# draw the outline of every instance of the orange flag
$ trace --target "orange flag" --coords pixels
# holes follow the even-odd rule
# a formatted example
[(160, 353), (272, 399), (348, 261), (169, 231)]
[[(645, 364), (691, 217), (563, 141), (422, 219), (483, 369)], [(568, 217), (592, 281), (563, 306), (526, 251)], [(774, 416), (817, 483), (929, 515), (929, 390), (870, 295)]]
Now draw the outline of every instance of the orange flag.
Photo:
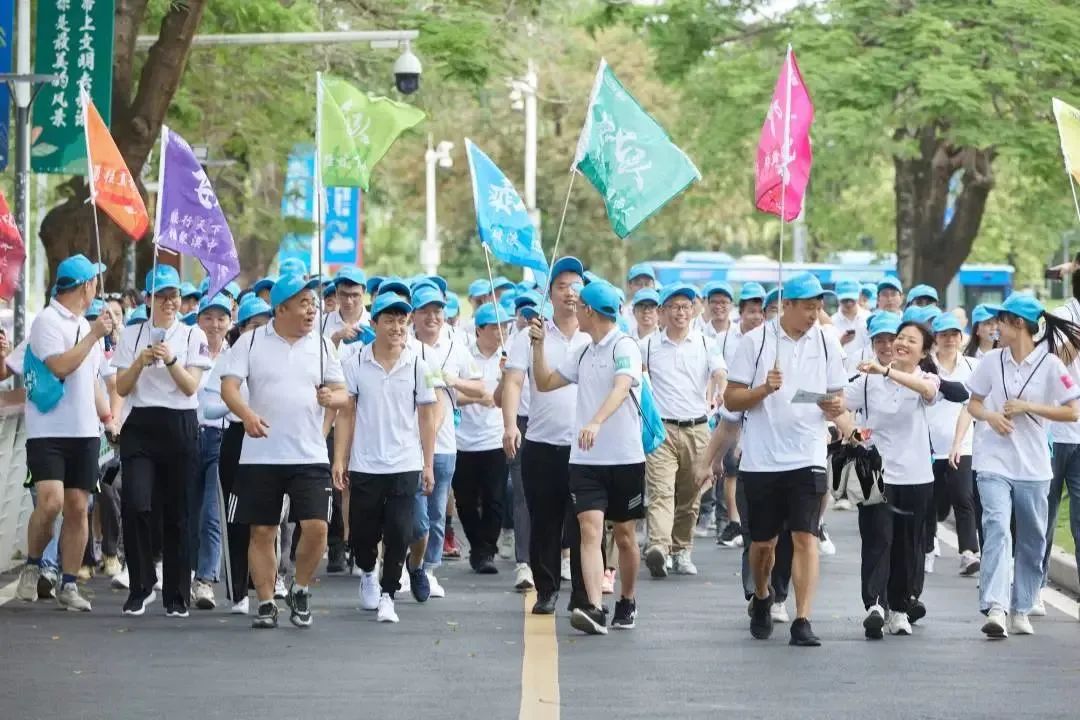
[(91, 195), (94, 204), (109, 215), (122, 229), (136, 241), (144, 236), (149, 226), (149, 219), (146, 207), (131, 173), (100, 115), (87, 95), (83, 92), (82, 97), (88, 161), (92, 180)]

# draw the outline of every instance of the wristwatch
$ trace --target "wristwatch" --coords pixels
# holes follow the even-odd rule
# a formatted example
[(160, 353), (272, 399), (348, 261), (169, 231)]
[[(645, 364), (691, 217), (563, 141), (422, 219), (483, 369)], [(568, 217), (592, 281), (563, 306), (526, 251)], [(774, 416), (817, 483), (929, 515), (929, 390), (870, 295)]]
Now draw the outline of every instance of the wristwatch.
[(174, 354), (174, 357), (169, 361), (164, 363), (164, 366), (168, 368), (176, 364), (177, 360), (177, 358)]

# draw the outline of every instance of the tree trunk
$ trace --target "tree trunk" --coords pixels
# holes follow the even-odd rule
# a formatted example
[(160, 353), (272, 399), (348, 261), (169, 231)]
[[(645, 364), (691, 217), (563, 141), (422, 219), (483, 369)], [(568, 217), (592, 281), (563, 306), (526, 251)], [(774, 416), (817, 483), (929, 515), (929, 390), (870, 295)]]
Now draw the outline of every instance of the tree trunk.
[[(185, 68), (192, 41), (208, 0), (187, 0), (172, 2), (162, 22), (157, 41), (150, 49), (140, 74), (137, 88), (133, 87), (135, 67), (135, 41), (144, 17), (148, 0), (117, 0), (115, 11), (115, 43), (113, 63), (113, 100), (111, 133), (145, 198), (146, 194), (140, 179), (141, 171), (157, 139), (169, 105), (178, 87)], [(96, 259), (92, 208), (86, 203), (89, 193), (85, 178), (77, 177), (66, 183), (67, 199), (47, 213), (39, 233), (48, 258), (50, 283), (59, 262), (69, 255), (80, 252)], [(125, 249), (130, 239), (103, 213), (99, 213), (102, 262), (107, 266), (106, 285), (111, 291), (122, 289)], [(137, 247), (137, 270), (146, 268), (152, 256), (152, 246), (148, 235)]]
[[(894, 156), (895, 178), (897, 269), (905, 288), (917, 283), (931, 284), (942, 295), (968, 256), (979, 229), (988, 196), (994, 184), (992, 163), (997, 151), (993, 147), (982, 149), (952, 145), (938, 133), (943, 128), (928, 126), (919, 129), (916, 136), (918, 151), (910, 157)], [(954, 201), (952, 218), (946, 227), (944, 219), (949, 197), (950, 179), (957, 170), (962, 171), (961, 188)], [(896, 139), (907, 137), (903, 132)]]

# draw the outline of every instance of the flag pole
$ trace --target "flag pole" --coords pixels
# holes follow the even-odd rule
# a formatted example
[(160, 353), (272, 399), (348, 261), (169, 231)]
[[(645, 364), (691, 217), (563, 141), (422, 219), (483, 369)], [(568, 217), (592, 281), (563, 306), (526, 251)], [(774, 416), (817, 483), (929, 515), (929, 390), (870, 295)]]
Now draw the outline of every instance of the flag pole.
[(788, 154), (790, 139), (791, 90), (792, 76), (792, 46), (788, 44), (785, 60), (785, 107), (783, 141), (781, 152), (781, 176), (780, 223), (778, 265), (778, 317), (783, 311), (783, 264), (784, 234), (786, 222), (786, 189), (788, 182), (788, 165), (790, 161)]
[[(322, 287), (323, 265), (322, 251), (323, 235), (323, 201), (321, 135), (323, 89), (322, 72), (316, 71), (316, 120), (315, 183), (316, 234), (313, 239), (312, 250), (315, 256), (316, 268), (316, 275), (318, 279), (318, 296), (316, 300), (318, 334), (322, 337), (324, 327)], [(319, 370), (320, 388), (324, 383), (324, 366), (323, 347), (319, 348)]]
[(158, 251), (159, 247), (158, 242), (162, 224), (161, 214), (162, 210), (165, 170), (167, 137), (168, 129), (166, 125), (162, 124), (160, 138), (158, 186), (155, 204), (155, 223), (153, 244), (154, 248), (152, 266), (148, 321), (152, 333), (153, 328), (154, 310), (153, 296), (156, 289), (156, 271), (159, 255)]
[[(563, 230), (569, 202), (575, 178), (577, 174), (576, 170), (571, 169), (570, 174), (570, 179), (566, 196), (559, 223), (552, 253), (549, 263), (549, 270), (552, 268), (558, 257), (558, 248)], [(543, 294), (541, 303), (538, 309), (540, 316), (543, 317), (543, 309), (547, 301), (553, 279), (549, 272), (548, 281)]]
[(104, 274), (100, 267), (102, 263), (102, 256), (98, 212), (96, 201), (96, 187), (94, 179), (94, 168), (92, 158), (89, 130), (89, 96), (84, 89), (80, 89), (80, 99), (82, 106), (82, 113), (86, 146), (87, 163), (90, 195), (88, 201), (92, 206), (92, 215), (98, 267), (98, 290), (97, 294), (99, 298), (104, 298)]
[(482, 243), (487, 271), (489, 278), (489, 283), (491, 287), (492, 303), (495, 308), (496, 314), (496, 324), (498, 328), (500, 340), (500, 350), (502, 355), (506, 357), (505, 343), (501, 325), (498, 314), (499, 308), (499, 304), (495, 295), (492, 270), (490, 260), (490, 252), (486, 244)]

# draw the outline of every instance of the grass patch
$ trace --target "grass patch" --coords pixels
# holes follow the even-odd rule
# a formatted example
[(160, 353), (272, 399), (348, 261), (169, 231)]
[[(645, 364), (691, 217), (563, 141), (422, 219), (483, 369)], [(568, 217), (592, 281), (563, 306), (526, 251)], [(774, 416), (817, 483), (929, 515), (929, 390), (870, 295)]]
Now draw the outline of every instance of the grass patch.
[(1070, 511), (1068, 494), (1064, 493), (1057, 517), (1057, 524), (1055, 530), (1055, 543), (1070, 553), (1075, 553), (1075, 547), (1070, 530)]

